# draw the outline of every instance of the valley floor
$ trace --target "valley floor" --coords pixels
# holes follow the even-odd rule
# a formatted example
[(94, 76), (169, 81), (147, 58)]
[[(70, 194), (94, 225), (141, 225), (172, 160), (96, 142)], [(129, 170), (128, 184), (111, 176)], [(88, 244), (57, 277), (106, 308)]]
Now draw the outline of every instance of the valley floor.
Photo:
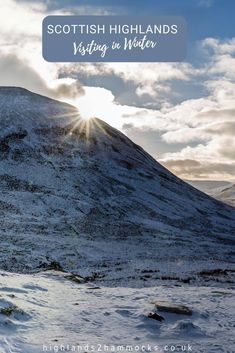
[[(154, 287), (143, 287), (131, 288), (127, 285), (123, 287), (108, 287), (98, 282), (78, 283), (66, 278), (66, 274), (62, 272), (48, 271), (35, 274), (15, 274), (1, 271), (0, 276), (0, 353), (29, 353), (71, 351), (80, 352), (96, 351), (95, 352), (129, 351), (161, 352), (182, 351), (198, 353), (233, 353), (235, 346), (235, 313), (233, 307), (235, 295), (235, 291), (228, 283), (215, 286), (164, 283)], [(173, 313), (158, 312), (164, 317), (164, 321), (157, 321), (148, 317), (148, 314), (156, 312), (154, 304), (155, 300), (179, 304), (183, 304), (192, 309), (192, 316)]]

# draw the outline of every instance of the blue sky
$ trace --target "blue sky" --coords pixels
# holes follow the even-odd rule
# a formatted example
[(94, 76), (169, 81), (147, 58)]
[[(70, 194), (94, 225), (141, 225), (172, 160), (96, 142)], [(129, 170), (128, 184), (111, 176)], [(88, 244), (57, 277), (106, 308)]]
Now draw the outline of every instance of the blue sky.
[[(81, 0), (6, 0), (0, 4), (0, 85), (17, 85), (76, 105), (83, 117), (97, 116), (122, 131), (180, 177), (194, 179), (235, 180), (235, 65), (235, 31), (234, 24), (235, 0), (165, 0), (133, 1)], [(179, 15), (186, 18), (188, 30), (187, 57), (183, 63), (100, 63), (96, 64), (86, 63), (48, 63), (42, 58), (41, 45), (41, 27), (43, 18), (49, 14), (112, 15)]]
[(175, 15), (184, 16), (188, 23), (188, 30), (189, 40), (192, 41), (202, 39), (210, 36), (215, 37), (225, 38), (233, 36), (234, 30), (232, 24), (234, 20), (235, 6), (235, 1), (231, 0), (149, 0), (145, 1), (139, 0), (120, 0), (116, 1), (108, 0), (67, 0), (65, 6), (65, 1), (59, 0), (51, 3), (49, 1), (49, 7), (52, 8), (68, 7), (73, 6), (87, 6), (113, 8), (114, 11), (124, 14), (143, 15)]

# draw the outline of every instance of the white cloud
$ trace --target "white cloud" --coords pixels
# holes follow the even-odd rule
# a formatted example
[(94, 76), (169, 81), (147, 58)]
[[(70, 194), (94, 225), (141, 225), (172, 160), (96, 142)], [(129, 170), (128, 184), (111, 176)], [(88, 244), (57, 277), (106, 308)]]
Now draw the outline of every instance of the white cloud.
[(100, 75), (98, 76), (107, 75), (113, 75), (121, 79), (126, 83), (133, 83), (136, 87), (136, 92), (138, 96), (147, 95), (157, 98), (160, 94), (172, 91), (171, 90), (171, 81), (175, 80), (184, 81), (189, 81), (191, 76), (195, 75), (199, 71), (193, 68), (189, 63), (136, 63), (93, 63), (79, 63), (63, 66), (65, 72), (78, 72), (89, 76)]
[(199, 7), (203, 7), (208, 8), (212, 6), (214, 2), (214, 0), (199, 0), (198, 5)]
[(0, 20), (0, 24), (1, 40), (3, 40), (7, 43), (12, 42), (17, 38), (22, 40), (27, 40), (27, 37), (40, 36), (41, 26), (41, 22), (44, 15), (46, 11), (46, 6), (41, 2), (31, 3), (26, 3), (18, 2), (14, 0), (5, 0), (1, 2)]
[[(88, 87), (84, 86), (85, 95), (77, 98), (76, 100), (72, 99), (67, 101), (72, 104), (77, 106), (82, 117), (87, 118), (93, 117), (97, 117), (107, 122), (113, 126), (117, 128), (121, 129), (124, 122), (128, 121), (128, 119), (125, 119), (125, 115), (128, 114), (132, 117), (143, 109), (139, 108), (115, 103), (115, 98), (111, 91), (108, 90), (101, 87)], [(132, 121), (131, 117), (129, 120)]]
[(158, 94), (166, 93), (170, 92), (170, 88), (169, 84), (165, 82), (164, 84), (155, 83), (154, 87), (153, 85), (146, 84), (144, 85), (139, 84), (135, 91), (138, 97), (139, 95), (140, 97), (146, 95), (151, 97), (156, 98), (160, 95)]
[(11, 54), (6, 55), (2, 54), (0, 57), (0, 70), (1, 74), (0, 79), (0, 86), (20, 86), (36, 92), (42, 94), (49, 96), (53, 98), (74, 98), (84, 94), (84, 89), (80, 84), (78, 80), (70, 79), (54, 79), (51, 83), (46, 81), (31, 65), (24, 60), (24, 61), (15, 55)]
[(75, 98), (83, 94), (84, 91), (79, 81), (68, 77), (63, 78), (59, 78), (58, 64), (48, 63), (42, 58), (41, 49), (41, 30), (43, 18), (48, 15), (46, 5), (42, 2), (18, 2), (14, 0), (5, 0), (1, 6), (0, 19), (0, 30), (1, 34), (0, 43), (1, 47), (0, 52), (0, 85), (20, 86), (41, 94), (47, 95), (51, 97), (60, 99)]
[(210, 53), (211, 51), (215, 54), (220, 55), (227, 54), (231, 54), (235, 53), (235, 38), (230, 38), (225, 40), (221, 40), (214, 38), (205, 38), (201, 43), (201, 47), (205, 50)]

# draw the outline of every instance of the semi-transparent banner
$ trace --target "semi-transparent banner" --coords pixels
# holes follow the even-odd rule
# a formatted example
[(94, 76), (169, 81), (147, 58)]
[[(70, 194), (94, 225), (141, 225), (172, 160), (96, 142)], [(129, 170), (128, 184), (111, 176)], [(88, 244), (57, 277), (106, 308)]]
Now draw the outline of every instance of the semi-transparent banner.
[(42, 50), (44, 59), (51, 62), (178, 62), (184, 60), (186, 55), (186, 24), (184, 18), (176, 16), (87, 16), (49, 16), (44, 19), (42, 31), (43, 46)]

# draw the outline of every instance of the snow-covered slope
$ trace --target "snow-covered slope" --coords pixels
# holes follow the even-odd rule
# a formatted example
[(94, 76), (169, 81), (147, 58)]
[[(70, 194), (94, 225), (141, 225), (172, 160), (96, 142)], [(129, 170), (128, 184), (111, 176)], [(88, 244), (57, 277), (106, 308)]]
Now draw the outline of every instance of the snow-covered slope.
[(1, 254), (0, 267), (6, 270), (28, 272), (53, 267), (56, 261), (66, 270), (77, 272), (87, 276), (92, 275), (109, 280), (116, 280), (141, 278), (146, 281), (143, 274), (146, 269), (169, 274), (200, 271), (203, 267), (228, 267), (233, 255), (231, 245), (234, 241), (235, 219), (235, 209), (225, 205), (207, 196), (176, 177), (158, 163), (142, 149), (121, 133), (100, 120), (95, 118), (90, 121), (83, 121), (74, 107), (30, 92), (20, 88), (0, 87), (0, 204), (1, 208), (0, 223)]
[(219, 200), (220, 200), (235, 207), (235, 184), (232, 184), (227, 187), (225, 187), (217, 192), (215, 192), (213, 196)]
[(229, 205), (234, 206), (235, 206), (235, 185), (233, 182), (219, 181), (204, 181), (194, 180), (192, 181), (186, 181), (190, 184), (205, 193)]

